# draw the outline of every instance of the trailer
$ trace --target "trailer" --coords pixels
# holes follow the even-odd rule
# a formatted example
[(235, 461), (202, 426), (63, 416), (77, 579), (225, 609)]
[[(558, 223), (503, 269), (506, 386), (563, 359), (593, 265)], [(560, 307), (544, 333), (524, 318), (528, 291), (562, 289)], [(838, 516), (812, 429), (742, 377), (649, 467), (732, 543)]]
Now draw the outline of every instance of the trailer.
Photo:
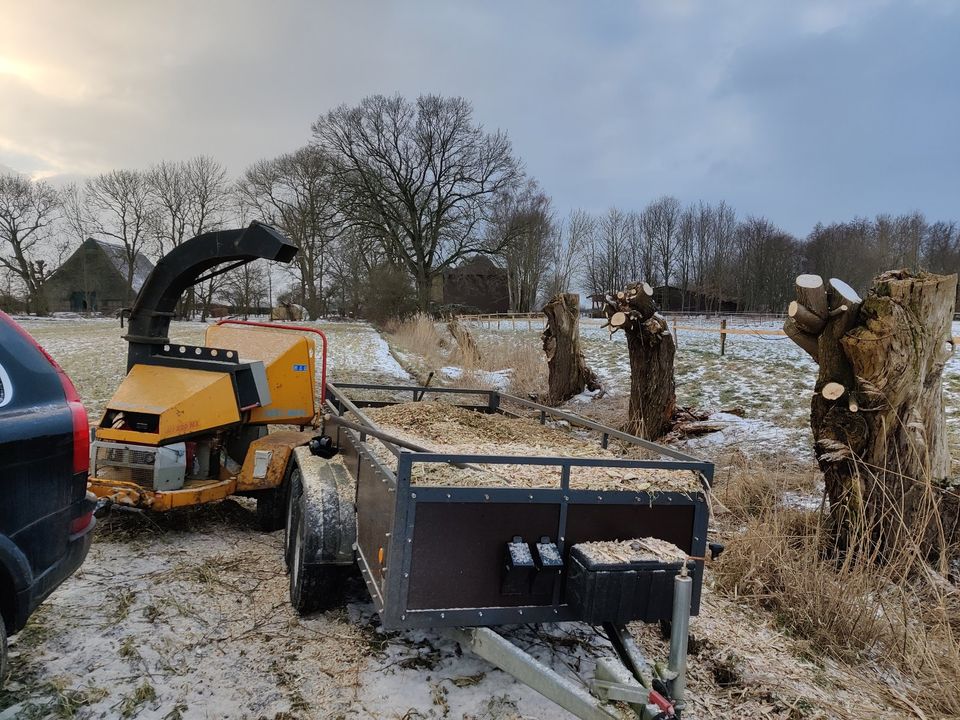
[[(633, 717), (662, 720), (682, 715), (689, 617), (699, 611), (707, 533), (713, 464), (567, 412), (493, 390), (327, 382), (324, 405), (324, 435), (296, 451), (289, 492), (285, 554), (290, 573), (291, 603), (303, 614), (335, 604), (339, 585), (356, 562), (385, 629), (444, 628), (466, 647), (579, 717), (587, 719)], [(513, 417), (533, 415), (541, 424), (560, 421), (591, 435), (604, 449), (614, 440), (658, 455), (657, 459), (442, 453), (406, 441), (381, 428), (364, 410), (424, 399), (447, 399), (454, 407)], [(617, 656), (600, 660), (594, 677), (579, 683), (541, 663), (496, 631), (499, 626), (572, 621), (602, 626)], [(440, 464), (463, 468), (534, 465), (556, 477), (549, 487), (467, 487), (413, 482), (418, 469)], [(700, 481), (697, 491), (599, 490), (572, 485), (570, 478), (587, 467), (614, 471), (672, 470), (695, 472)], [(682, 558), (651, 562), (603, 562), (583, 550), (601, 541), (630, 541), (637, 538), (657, 538), (681, 549)], [(646, 657), (626, 627), (633, 621), (668, 623), (671, 650), (665, 663)]]

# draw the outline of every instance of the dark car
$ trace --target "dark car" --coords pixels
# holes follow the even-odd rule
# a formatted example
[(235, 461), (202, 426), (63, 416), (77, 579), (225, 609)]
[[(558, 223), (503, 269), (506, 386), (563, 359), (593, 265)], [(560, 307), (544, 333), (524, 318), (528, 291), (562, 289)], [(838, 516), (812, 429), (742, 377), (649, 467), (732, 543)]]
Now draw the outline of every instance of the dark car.
[(82, 564), (92, 540), (94, 501), (86, 492), (89, 446), (89, 430), (86, 412), (69, 377), (32, 337), (4, 313), (0, 312), (0, 611), (3, 621), (0, 625), (0, 685), (6, 674), (6, 635), (18, 632), (38, 605)]

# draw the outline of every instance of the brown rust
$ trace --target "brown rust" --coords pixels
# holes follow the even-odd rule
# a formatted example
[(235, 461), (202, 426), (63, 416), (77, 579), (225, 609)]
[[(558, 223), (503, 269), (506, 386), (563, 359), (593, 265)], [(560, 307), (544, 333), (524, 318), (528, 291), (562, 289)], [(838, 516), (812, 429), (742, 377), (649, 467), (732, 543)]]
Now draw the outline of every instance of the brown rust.
[[(291, 453), (295, 447), (306, 445), (316, 434), (316, 432), (279, 431), (273, 432), (250, 443), (236, 485), (236, 491), (241, 492), (274, 488), (282, 485)], [(255, 456), (258, 450), (271, 452), (271, 457), (267, 467), (266, 475), (262, 478), (254, 477)]]

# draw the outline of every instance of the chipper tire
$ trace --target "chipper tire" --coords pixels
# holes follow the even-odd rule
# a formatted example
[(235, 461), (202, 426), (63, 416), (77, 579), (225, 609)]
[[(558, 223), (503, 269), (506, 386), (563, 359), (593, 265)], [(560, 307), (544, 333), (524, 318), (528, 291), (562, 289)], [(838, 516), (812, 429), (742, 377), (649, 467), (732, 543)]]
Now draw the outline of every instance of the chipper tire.
[(341, 464), (319, 458), (297, 449), (296, 466), (291, 474), (286, 552), (290, 576), (290, 601), (297, 612), (302, 615), (335, 607), (342, 603), (344, 582), (351, 573), (354, 561), (353, 548), (356, 536), (355, 512), (352, 494), (352, 478)]
[(287, 495), (288, 487), (285, 483), (279, 487), (264, 491), (257, 497), (256, 514), (259, 527), (265, 532), (273, 532), (284, 528), (287, 520)]

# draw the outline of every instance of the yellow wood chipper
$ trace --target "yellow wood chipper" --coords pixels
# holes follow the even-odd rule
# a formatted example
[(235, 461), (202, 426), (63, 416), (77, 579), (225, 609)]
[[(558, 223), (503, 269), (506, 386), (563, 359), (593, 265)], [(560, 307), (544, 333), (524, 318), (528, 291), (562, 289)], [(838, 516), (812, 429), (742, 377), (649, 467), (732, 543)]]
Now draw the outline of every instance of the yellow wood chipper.
[[(322, 402), (326, 370), (326, 337), (317, 329), (227, 319), (207, 328), (203, 345), (195, 346), (172, 342), (167, 333), (177, 304), (186, 289), (214, 275), (259, 258), (288, 263), (299, 250), (271, 228), (255, 222), (247, 228), (209, 233), (189, 240), (161, 259), (144, 285), (130, 312), (128, 331), (128, 372), (97, 425), (91, 446), (90, 491), (114, 504), (161, 511), (216, 501), (235, 494), (255, 496), (260, 526), (269, 530), (283, 528), (286, 510), (285, 481), (291, 470), (292, 451), (316, 439), (317, 403)], [(321, 382), (315, 382), (319, 364)]]

